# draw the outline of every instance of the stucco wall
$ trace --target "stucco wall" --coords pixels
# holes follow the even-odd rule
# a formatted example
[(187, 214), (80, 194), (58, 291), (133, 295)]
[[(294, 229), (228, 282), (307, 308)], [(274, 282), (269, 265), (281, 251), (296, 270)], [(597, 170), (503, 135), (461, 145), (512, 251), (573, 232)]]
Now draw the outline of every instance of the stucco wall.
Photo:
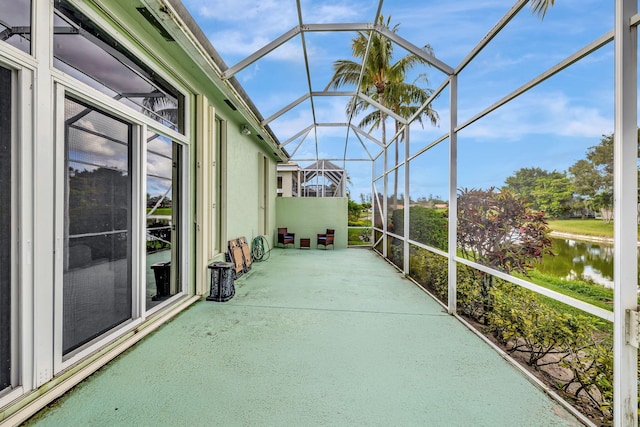
[[(227, 164), (226, 178), (227, 186), (227, 239), (233, 239), (244, 235), (249, 242), (255, 237), (264, 233), (268, 235), (274, 227), (274, 202), (276, 198), (276, 168), (274, 159), (267, 156), (264, 149), (250, 137), (243, 136), (238, 131), (240, 125), (228, 122)], [(268, 160), (267, 171), (268, 179), (267, 200), (266, 207), (261, 199), (264, 182), (261, 163), (264, 155)], [(262, 212), (266, 211), (269, 218), (269, 223), (266, 230), (262, 230)]]
[[(300, 238), (311, 238), (311, 249), (316, 248), (316, 234), (325, 232), (327, 228), (335, 228), (335, 249), (347, 248), (347, 227), (348, 223), (347, 212), (347, 198), (296, 198), (276, 198), (276, 227), (272, 232), (276, 233), (278, 227), (287, 227), (289, 231), (295, 233), (295, 247), (299, 249)], [(277, 236), (274, 236), (274, 246), (277, 241)]]

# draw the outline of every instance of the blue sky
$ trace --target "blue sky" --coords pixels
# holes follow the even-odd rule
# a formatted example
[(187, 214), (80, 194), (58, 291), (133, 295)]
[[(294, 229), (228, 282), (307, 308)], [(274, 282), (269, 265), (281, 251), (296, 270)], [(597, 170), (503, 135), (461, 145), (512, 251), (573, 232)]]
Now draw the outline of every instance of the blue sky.
[[(601, 135), (613, 133), (613, 47), (610, 43), (522, 96), (461, 131), (459, 137), (458, 187), (483, 188), (502, 185), (504, 179), (523, 166), (563, 171), (585, 155), (587, 148), (599, 144)], [(558, 0), (542, 21), (525, 7), (459, 76), (458, 123), (462, 123), (531, 79), (613, 28), (613, 0)], [(512, 6), (509, 0), (439, 1), (395, 0), (383, 3), (383, 14), (399, 25), (398, 34), (418, 46), (431, 44), (437, 58), (454, 68)], [(184, 0), (185, 5), (228, 65), (233, 65), (298, 24), (295, 0), (221, 0), (214, 3), (202, 0)], [(237, 77), (264, 117), (268, 117), (309, 91), (301, 40), (299, 35), (239, 73)], [(351, 58), (350, 43), (355, 33), (305, 33), (311, 85), (314, 91), (323, 90), (331, 77), (333, 60)], [(447, 140), (415, 159), (411, 167), (411, 198), (435, 195), (447, 199), (448, 181)], [(342, 0), (301, 0), (303, 23), (369, 22), (374, 19), (378, 1)], [(316, 137), (320, 157), (344, 157), (346, 134), (344, 128), (325, 127), (311, 134), (298, 147), (299, 139), (285, 147), (299, 159), (316, 157)], [(449, 127), (449, 95), (446, 89), (434, 105), (441, 118), (439, 126), (412, 127), (410, 151), (415, 152), (446, 133)], [(307, 101), (270, 124), (282, 143), (313, 122), (310, 105)], [(345, 98), (318, 98), (314, 104), (316, 120), (320, 122), (345, 122)], [(361, 193), (370, 193), (371, 164), (363, 162), (349, 162), (346, 166), (353, 182), (351, 193), (356, 200)], [(347, 145), (348, 157), (366, 157), (366, 152), (351, 132)], [(416, 70), (429, 73), (430, 87), (437, 88), (446, 77), (433, 67)], [(364, 140), (372, 155), (378, 152), (377, 146)], [(398, 56), (406, 53), (398, 46), (395, 51)]]

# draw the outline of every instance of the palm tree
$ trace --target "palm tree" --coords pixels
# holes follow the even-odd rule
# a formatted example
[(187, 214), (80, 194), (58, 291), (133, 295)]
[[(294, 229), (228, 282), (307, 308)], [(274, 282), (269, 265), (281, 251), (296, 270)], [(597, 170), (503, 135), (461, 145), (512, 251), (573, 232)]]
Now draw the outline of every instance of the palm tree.
[[(419, 87), (418, 83), (428, 84), (427, 76), (423, 73), (412, 83), (405, 82), (406, 74), (417, 65), (429, 65), (425, 60), (415, 55), (407, 55), (392, 63), (394, 56), (393, 51), (394, 45), (389, 39), (378, 33), (373, 32), (371, 36), (371, 43), (365, 64), (351, 60), (338, 60), (334, 62), (334, 73), (326, 89), (332, 88), (337, 89), (346, 85), (357, 85), (363, 68), (359, 90), (379, 103), (402, 117), (409, 118), (426, 101), (433, 91)], [(359, 127), (368, 127), (372, 130), (381, 127), (383, 143), (386, 143), (386, 114), (376, 109), (361, 120)], [(363, 60), (369, 41), (369, 35), (359, 31), (357, 36), (352, 42), (352, 52), (354, 57)], [(348, 115), (357, 115), (367, 110), (371, 105), (359, 98), (354, 98), (348, 103), (346, 111)], [(423, 118), (427, 116), (434, 125), (438, 120), (438, 114), (428, 106), (417, 119), (421, 124)], [(391, 17), (385, 19), (380, 15), (378, 24), (389, 29)], [(428, 53), (433, 55), (433, 49), (427, 44), (423, 49)], [(397, 32), (399, 23), (390, 28), (393, 33)]]
[[(419, 87), (418, 82), (428, 86), (427, 74), (421, 73), (412, 84), (405, 81), (407, 73), (417, 65), (429, 65), (424, 59), (412, 54), (407, 55), (394, 62), (394, 45), (391, 40), (376, 32), (372, 32), (370, 36), (362, 32), (359, 32), (352, 42), (352, 51), (354, 58), (360, 59), (360, 63), (346, 59), (334, 61), (334, 73), (326, 89), (332, 88), (337, 89), (346, 85), (360, 85), (357, 89), (401, 117), (408, 118), (415, 114), (433, 92), (433, 89)], [(387, 114), (378, 109), (374, 110), (362, 118), (358, 126), (362, 128), (368, 127), (369, 131), (381, 127), (382, 143), (386, 146), (386, 122)], [(348, 115), (357, 115), (369, 109), (371, 105), (360, 98), (353, 97), (347, 105), (346, 110)], [(428, 106), (415, 119), (422, 124), (423, 118), (428, 118), (433, 125), (437, 124), (438, 118), (437, 112)], [(389, 29), (392, 18), (380, 16), (377, 24)], [(393, 199), (397, 199), (397, 170), (396, 168)], [(428, 54), (433, 54), (433, 49), (428, 44), (423, 48)], [(395, 164), (398, 164), (398, 144), (395, 144)], [(392, 27), (391, 32), (397, 32), (399, 23)], [(396, 133), (400, 127), (400, 123), (395, 121)], [(366, 54), (368, 44), (370, 51)]]

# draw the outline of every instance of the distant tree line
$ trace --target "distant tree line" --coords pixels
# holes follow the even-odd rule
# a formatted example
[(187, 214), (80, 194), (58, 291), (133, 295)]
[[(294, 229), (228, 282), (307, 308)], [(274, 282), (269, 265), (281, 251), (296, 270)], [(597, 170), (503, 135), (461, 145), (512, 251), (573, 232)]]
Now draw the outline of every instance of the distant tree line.
[(602, 210), (611, 210), (613, 203), (613, 157), (614, 135), (604, 135), (598, 145), (590, 147), (587, 151), (585, 159), (579, 160), (565, 171), (561, 172), (555, 170), (551, 172), (537, 167), (533, 168), (521, 168), (505, 180), (505, 184), (502, 189), (510, 192), (525, 200), (529, 207), (535, 210), (545, 212), (549, 218), (559, 218), (577, 216), (585, 217)]

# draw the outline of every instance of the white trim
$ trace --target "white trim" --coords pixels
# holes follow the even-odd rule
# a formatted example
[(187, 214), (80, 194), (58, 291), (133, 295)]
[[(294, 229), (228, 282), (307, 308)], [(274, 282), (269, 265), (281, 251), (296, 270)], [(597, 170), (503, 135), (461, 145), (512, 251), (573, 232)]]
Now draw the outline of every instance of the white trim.
[(64, 261), (63, 257), (64, 249), (64, 239), (65, 181), (64, 177), (65, 159), (65, 106), (65, 87), (61, 84), (55, 82), (52, 101), (53, 109), (55, 135), (53, 140), (55, 171), (53, 178), (55, 191), (54, 207), (53, 211), (55, 220), (54, 221), (54, 281), (53, 318), (53, 350), (54, 372), (60, 372), (63, 368), (63, 287)]
[(33, 56), (29, 55), (22, 51), (6, 43), (0, 43), (0, 62), (11, 68), (18, 70), (23, 68), (33, 70), (37, 69), (38, 63)]
[(15, 289), (17, 294), (14, 300), (17, 311), (13, 329), (18, 335), (16, 362), (20, 365), (16, 367), (18, 377), (14, 386), (22, 385), (21, 390), (31, 390), (33, 386), (34, 359), (32, 355), (34, 351), (34, 314), (32, 302), (34, 298), (33, 280), (34, 258), (34, 235), (33, 227), (34, 221), (33, 190), (34, 180), (33, 176), (34, 142), (34, 134), (32, 124), (34, 120), (34, 93), (32, 87), (35, 76), (33, 71), (25, 68), (17, 71), (17, 97), (16, 102), (18, 114), (16, 118), (15, 147), (16, 158), (13, 163), (20, 166), (16, 172), (17, 181), (14, 186), (18, 191), (12, 202), (16, 204), (21, 231), (17, 237), (18, 243), (15, 273), (16, 278)]
[(129, 171), (131, 178), (131, 226), (131, 319), (144, 319), (144, 302), (146, 286), (146, 259), (145, 255), (146, 251), (146, 151), (147, 127), (143, 125), (132, 125), (131, 143), (133, 144), (130, 163), (133, 170)]
[(36, 29), (33, 35), (32, 54), (37, 60), (37, 68), (34, 74), (33, 88), (34, 106), (32, 121), (29, 125), (32, 129), (33, 139), (24, 143), (33, 144), (33, 177), (31, 195), (33, 202), (33, 245), (32, 284), (33, 298), (30, 302), (33, 312), (33, 323), (32, 352), (33, 368), (32, 383), (28, 385), (33, 388), (39, 387), (53, 378), (54, 362), (53, 357), (54, 335), (53, 331), (54, 289), (52, 285), (54, 278), (54, 234), (55, 214), (51, 216), (51, 208), (56, 205), (54, 176), (55, 172), (55, 127), (53, 106), (54, 86), (50, 75), (53, 28), (53, 2), (41, 2), (33, 1), (32, 20), (32, 28)]

